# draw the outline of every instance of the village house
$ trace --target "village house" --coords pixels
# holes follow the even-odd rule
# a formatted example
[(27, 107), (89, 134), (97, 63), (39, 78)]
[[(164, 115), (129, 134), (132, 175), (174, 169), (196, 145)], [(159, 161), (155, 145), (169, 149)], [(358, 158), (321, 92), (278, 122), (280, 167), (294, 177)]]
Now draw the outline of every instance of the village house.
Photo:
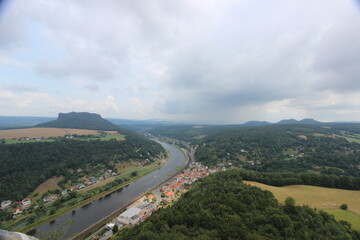
[(13, 211), (13, 215), (16, 216), (22, 213), (23, 212), (23, 208), (19, 207), (15, 208)]
[(43, 198), (44, 203), (45, 202), (49, 202), (54, 200), (57, 199), (57, 195), (53, 194), (53, 195)]
[(22, 200), (21, 203), (23, 206), (27, 206), (31, 204), (31, 199), (30, 198), (26, 198)]
[(5, 200), (1, 202), (1, 208), (4, 209), (10, 206), (12, 202), (9, 200)]
[(179, 191), (181, 189), (182, 185), (181, 183), (177, 182), (175, 183), (174, 183), (168, 186), (168, 189), (170, 189), (175, 192)]
[(81, 183), (81, 184), (76, 185), (75, 187), (78, 189), (86, 188), (85, 187), (85, 185)]
[(154, 199), (155, 199), (154, 195), (150, 194), (147, 196), (147, 198), (150, 202)]
[(170, 201), (175, 197), (175, 192), (171, 191), (170, 191), (166, 193), (165, 196), (165, 200), (169, 202)]
[(69, 189), (70, 191), (74, 191), (75, 189), (75, 187), (70, 187)]

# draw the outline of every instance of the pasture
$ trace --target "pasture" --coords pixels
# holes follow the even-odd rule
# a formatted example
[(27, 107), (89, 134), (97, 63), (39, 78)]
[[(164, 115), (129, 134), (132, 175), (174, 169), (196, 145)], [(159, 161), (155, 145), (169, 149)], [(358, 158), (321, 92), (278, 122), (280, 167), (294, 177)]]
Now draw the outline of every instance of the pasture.
[[(287, 197), (291, 197), (295, 200), (297, 205), (307, 205), (313, 208), (324, 210), (334, 215), (337, 220), (344, 220), (350, 222), (354, 227), (354, 229), (360, 230), (360, 191), (336, 189), (330, 188), (302, 185), (293, 185), (281, 187), (276, 187), (252, 181), (243, 181), (244, 183), (252, 186), (256, 186), (264, 190), (272, 192), (279, 202), (283, 203)], [(339, 208), (342, 203), (348, 204), (348, 211), (340, 210)]]
[(337, 221), (341, 220), (345, 220), (352, 224), (352, 228), (356, 230), (360, 231), (360, 215), (353, 213), (352, 212), (339, 209), (333, 209), (331, 210), (325, 210), (325, 211), (334, 216)]

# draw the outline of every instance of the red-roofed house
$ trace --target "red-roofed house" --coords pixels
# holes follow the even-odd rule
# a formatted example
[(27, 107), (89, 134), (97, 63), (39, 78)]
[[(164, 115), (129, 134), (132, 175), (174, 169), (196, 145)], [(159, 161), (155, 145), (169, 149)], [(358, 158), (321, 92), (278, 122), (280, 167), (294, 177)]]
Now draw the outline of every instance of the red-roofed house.
[(155, 197), (151, 194), (150, 193), (147, 197), (149, 201), (152, 201)]
[(172, 200), (175, 196), (175, 193), (172, 191), (170, 191), (165, 194), (165, 199), (168, 201)]
[(13, 215), (18, 215), (22, 213), (23, 212), (23, 208), (19, 207), (18, 206), (15, 210), (14, 208)]
[(89, 185), (91, 184), (91, 181), (88, 180), (84, 182), (84, 184)]

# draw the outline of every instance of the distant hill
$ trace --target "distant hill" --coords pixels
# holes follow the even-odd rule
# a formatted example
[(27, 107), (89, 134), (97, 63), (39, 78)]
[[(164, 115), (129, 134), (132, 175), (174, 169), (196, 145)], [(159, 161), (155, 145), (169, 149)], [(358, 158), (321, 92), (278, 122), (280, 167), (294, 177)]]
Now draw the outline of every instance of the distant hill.
[(324, 124), (324, 123), (317, 121), (313, 119), (304, 119), (299, 121), (295, 119), (284, 119), (286, 120), (282, 120), (276, 123), (277, 124), (296, 124), (313, 125), (317, 125)]
[(66, 128), (85, 129), (98, 130), (122, 130), (129, 131), (124, 129), (123, 129), (116, 125), (102, 118), (99, 114), (84, 112), (72, 112), (68, 113), (59, 113), (58, 118), (55, 120), (39, 124), (34, 127), (43, 127)]
[(265, 121), (249, 121), (245, 123), (240, 125), (241, 126), (263, 126), (272, 124), (272, 123)]
[(190, 142), (194, 141), (195, 142), (199, 140), (201, 138), (207, 135), (215, 133), (235, 127), (239, 125), (175, 125), (169, 126), (161, 126), (152, 128), (148, 130), (148, 133), (150, 133), (156, 136), (162, 136), (166, 137), (173, 138)]

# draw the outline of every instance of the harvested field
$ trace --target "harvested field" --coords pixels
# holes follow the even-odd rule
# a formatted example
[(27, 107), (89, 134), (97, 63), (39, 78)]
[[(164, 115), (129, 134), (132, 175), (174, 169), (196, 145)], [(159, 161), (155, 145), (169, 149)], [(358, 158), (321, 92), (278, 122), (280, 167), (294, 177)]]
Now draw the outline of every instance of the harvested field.
[[(86, 135), (93, 135), (98, 133), (98, 131), (96, 130), (75, 129), (61, 128), (28, 128), (26, 129), (20, 129), (4, 130), (0, 130), (0, 139), (16, 139), (24, 137), (33, 138), (40, 138), (45, 137), (43, 138), (56, 137), (61, 137), (69, 134)], [(105, 132), (116, 133), (116, 131), (107, 131)]]
[(45, 193), (49, 190), (53, 190), (60, 189), (60, 188), (58, 185), (58, 183), (65, 177), (62, 176), (58, 177), (53, 177), (47, 180), (38, 186), (31, 195), (35, 195), (37, 193), (39, 194), (33, 199), (37, 199), (39, 198)]

